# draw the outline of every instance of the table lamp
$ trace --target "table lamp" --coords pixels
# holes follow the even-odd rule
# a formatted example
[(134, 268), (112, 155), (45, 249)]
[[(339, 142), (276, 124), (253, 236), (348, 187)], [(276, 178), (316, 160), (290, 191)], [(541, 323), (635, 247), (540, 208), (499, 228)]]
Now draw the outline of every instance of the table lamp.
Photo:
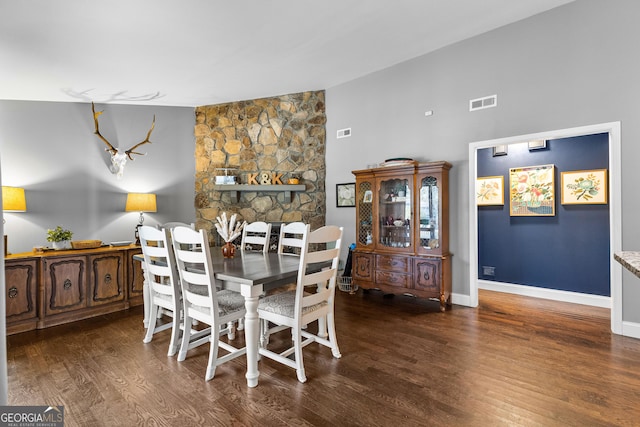
[[(23, 188), (4, 186), (2, 186), (2, 193), (3, 211), (8, 212), (26, 212), (26, 203), (25, 192)], [(7, 246), (8, 244), (8, 239), (6, 233), (4, 236), (4, 252), (5, 258), (8, 254)], [(3, 217), (3, 225), (6, 221)]]
[(151, 193), (128, 193), (125, 208), (125, 212), (140, 212), (139, 222), (136, 226), (135, 232), (136, 244), (140, 244), (138, 232), (139, 227), (143, 225), (144, 219), (143, 212), (157, 212), (156, 195)]

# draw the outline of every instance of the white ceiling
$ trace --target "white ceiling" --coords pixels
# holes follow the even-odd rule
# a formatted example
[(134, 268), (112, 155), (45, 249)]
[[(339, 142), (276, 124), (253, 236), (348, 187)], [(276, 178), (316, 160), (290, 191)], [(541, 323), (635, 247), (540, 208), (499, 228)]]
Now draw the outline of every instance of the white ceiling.
[(572, 1), (568, 0), (223, 0), (0, 0), (0, 99), (75, 102), (123, 103), (180, 106), (207, 105), (329, 88), (462, 40)]

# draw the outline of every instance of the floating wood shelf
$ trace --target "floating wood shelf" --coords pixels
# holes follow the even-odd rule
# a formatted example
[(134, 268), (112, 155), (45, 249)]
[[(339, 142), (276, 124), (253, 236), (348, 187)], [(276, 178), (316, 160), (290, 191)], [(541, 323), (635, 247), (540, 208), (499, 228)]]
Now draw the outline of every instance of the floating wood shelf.
[(227, 191), (231, 193), (231, 197), (237, 201), (239, 201), (241, 191), (242, 192), (283, 192), (286, 203), (291, 203), (292, 199), (292, 192), (299, 191), (304, 191), (306, 188), (304, 184), (290, 185), (241, 185), (214, 185), (213, 188), (216, 191)]

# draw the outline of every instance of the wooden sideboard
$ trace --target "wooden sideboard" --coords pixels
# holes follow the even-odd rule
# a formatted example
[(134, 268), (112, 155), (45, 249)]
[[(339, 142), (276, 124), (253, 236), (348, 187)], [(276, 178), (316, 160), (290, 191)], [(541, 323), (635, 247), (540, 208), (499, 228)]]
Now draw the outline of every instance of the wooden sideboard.
[(141, 253), (140, 246), (131, 246), (105, 247), (91, 249), (48, 251), (39, 253), (31, 252), (10, 255), (5, 258), (5, 274), (6, 322), (8, 335), (35, 329), (40, 329), (126, 309), (132, 306), (143, 304), (143, 287), (144, 279), (141, 263), (133, 261), (133, 255)]

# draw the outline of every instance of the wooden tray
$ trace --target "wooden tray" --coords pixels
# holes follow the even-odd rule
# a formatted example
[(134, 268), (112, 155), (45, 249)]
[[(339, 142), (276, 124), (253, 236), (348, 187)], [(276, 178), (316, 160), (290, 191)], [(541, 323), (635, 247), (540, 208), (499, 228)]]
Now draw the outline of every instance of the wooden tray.
[(82, 240), (80, 241), (72, 241), (71, 244), (73, 249), (86, 249), (97, 248), (103, 245), (101, 240)]

